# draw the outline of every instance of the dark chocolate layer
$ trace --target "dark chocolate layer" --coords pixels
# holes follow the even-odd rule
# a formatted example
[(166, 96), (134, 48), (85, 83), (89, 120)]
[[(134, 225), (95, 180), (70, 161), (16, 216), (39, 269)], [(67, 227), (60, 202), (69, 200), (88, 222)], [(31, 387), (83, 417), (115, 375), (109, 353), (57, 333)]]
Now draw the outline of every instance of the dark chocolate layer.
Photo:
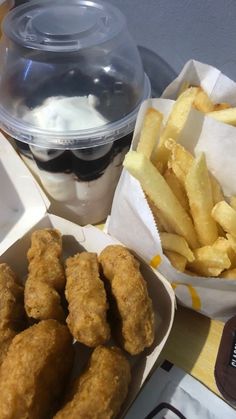
[(124, 137), (113, 142), (113, 144), (83, 149), (73, 150), (67, 150), (63, 151), (50, 149), (44, 149), (33, 147), (30, 149), (28, 145), (16, 140), (16, 143), (21, 153), (34, 159), (40, 170), (42, 170), (53, 173), (74, 173), (75, 177), (78, 181), (90, 181), (98, 179), (103, 174), (105, 170), (119, 153), (130, 147), (132, 137), (132, 133)]

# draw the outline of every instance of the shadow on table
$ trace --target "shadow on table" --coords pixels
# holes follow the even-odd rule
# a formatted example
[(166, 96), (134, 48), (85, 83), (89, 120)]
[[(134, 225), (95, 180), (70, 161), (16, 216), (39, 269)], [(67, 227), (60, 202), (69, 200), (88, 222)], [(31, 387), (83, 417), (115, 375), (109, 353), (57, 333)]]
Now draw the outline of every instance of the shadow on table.
[(173, 327), (163, 353), (163, 359), (165, 358), (186, 371), (187, 373), (191, 373), (192, 369), (199, 357), (201, 353), (208, 336), (211, 322), (210, 319), (194, 311), (184, 307), (178, 306), (176, 313)]

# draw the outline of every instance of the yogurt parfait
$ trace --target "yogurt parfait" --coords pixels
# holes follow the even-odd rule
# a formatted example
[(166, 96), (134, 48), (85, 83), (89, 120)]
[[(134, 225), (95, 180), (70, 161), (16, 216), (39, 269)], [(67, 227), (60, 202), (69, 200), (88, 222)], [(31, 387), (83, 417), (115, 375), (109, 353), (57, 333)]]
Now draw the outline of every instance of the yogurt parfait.
[(109, 213), (114, 193), (121, 171), (124, 156), (130, 145), (137, 112), (142, 101), (150, 96), (150, 83), (143, 69), (138, 50), (129, 34), (124, 16), (113, 6), (102, 1), (72, 0), (34, 0), (12, 10), (4, 20), (1, 44), (0, 79), (0, 120), (1, 128), (14, 139), (21, 156), (40, 182), (52, 203), (51, 210), (56, 214), (67, 218), (80, 224), (97, 223), (105, 219)]

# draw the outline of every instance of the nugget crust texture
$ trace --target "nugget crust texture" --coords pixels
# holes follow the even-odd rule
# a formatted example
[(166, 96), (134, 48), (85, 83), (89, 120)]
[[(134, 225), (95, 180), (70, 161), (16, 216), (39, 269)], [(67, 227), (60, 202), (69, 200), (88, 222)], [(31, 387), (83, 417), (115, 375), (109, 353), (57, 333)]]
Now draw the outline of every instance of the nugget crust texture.
[(9, 346), (11, 342), (15, 335), (25, 327), (25, 319), (26, 321), (24, 306), (24, 291), (22, 286), (18, 282), (15, 274), (12, 270), (5, 262), (0, 265), (0, 366), (5, 357)]
[(121, 343), (125, 350), (131, 354), (136, 355), (143, 351), (146, 347), (150, 347), (154, 340), (154, 313), (151, 300), (148, 295), (147, 287), (146, 283), (139, 270), (139, 263), (131, 253), (124, 247), (120, 245), (110, 245), (103, 250), (100, 255), (99, 260), (102, 266), (105, 278), (109, 281), (112, 295), (115, 301), (116, 309), (120, 323), (119, 330), (121, 337)]
[(83, 252), (67, 259), (66, 264), (66, 298), (69, 304), (69, 314), (66, 321), (71, 332), (75, 339), (84, 344), (90, 347), (95, 347), (106, 342), (110, 337), (110, 328), (107, 319), (107, 315), (108, 305), (104, 285), (99, 275), (99, 267), (96, 253)]
[(13, 340), (9, 348), (7, 355), (2, 364), (0, 372), (0, 419), (39, 419), (46, 418), (51, 414), (56, 402), (61, 395), (67, 378), (72, 366), (73, 356), (72, 338), (67, 327), (62, 325), (54, 320), (39, 321), (39, 323), (18, 334)]
[(69, 400), (61, 410), (56, 414), (55, 419), (112, 419), (116, 417), (127, 395), (131, 377), (130, 372), (130, 366), (126, 358), (120, 349), (115, 347), (107, 348), (103, 346), (99, 346), (94, 351), (91, 357), (87, 370), (75, 382), (70, 395)]
[(65, 285), (65, 279), (64, 270), (60, 259), (62, 252), (62, 240), (60, 232), (54, 229), (44, 229), (33, 232), (31, 239), (31, 246), (27, 254), (29, 264), (28, 268), (29, 272), (25, 286), (25, 308), (28, 316), (37, 320), (54, 319), (62, 321), (66, 318), (61, 304), (61, 297), (59, 294), (63, 292)]

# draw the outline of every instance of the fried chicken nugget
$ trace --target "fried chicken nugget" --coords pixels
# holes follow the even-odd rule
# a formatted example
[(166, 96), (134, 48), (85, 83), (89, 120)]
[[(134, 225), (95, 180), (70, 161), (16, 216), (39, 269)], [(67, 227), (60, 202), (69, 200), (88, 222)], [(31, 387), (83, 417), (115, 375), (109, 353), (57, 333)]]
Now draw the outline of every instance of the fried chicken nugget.
[(120, 321), (119, 330), (119, 334), (122, 345), (126, 351), (133, 355), (138, 354), (153, 343), (154, 339), (154, 313), (151, 300), (148, 295), (147, 287), (146, 283), (139, 270), (139, 263), (129, 251), (128, 249), (120, 245), (110, 245), (103, 250), (99, 256), (99, 260), (102, 266), (105, 277), (109, 282), (112, 295), (115, 301), (116, 309)]
[(99, 276), (99, 267), (96, 253), (82, 252), (66, 260), (66, 288), (65, 292), (66, 298), (69, 304), (69, 314), (66, 321), (71, 332), (76, 340), (90, 347), (95, 347), (106, 342), (110, 337), (110, 328), (106, 318), (108, 307), (104, 285)]
[(60, 259), (62, 252), (62, 240), (60, 232), (55, 229), (43, 229), (41, 230), (34, 231), (31, 237), (31, 247), (27, 254), (29, 265), (28, 269), (29, 271), (25, 286), (25, 308), (28, 316), (37, 320), (55, 319), (59, 321), (62, 321), (66, 318), (61, 304), (61, 298), (60, 293), (64, 292), (65, 280), (64, 270)]
[(25, 327), (25, 321), (26, 319), (24, 307), (24, 292), (23, 288), (17, 281), (16, 275), (12, 270), (5, 262), (0, 265), (0, 365), (1, 365), (6, 355), (9, 346), (11, 342), (15, 335)]
[(69, 396), (69, 400), (61, 410), (55, 415), (54, 419), (114, 419), (117, 415), (127, 395), (129, 384), (131, 379), (130, 366), (128, 361), (121, 350), (115, 347), (108, 348), (103, 346), (98, 346), (93, 352), (87, 370), (76, 380)]
[(39, 419), (46, 418), (55, 411), (55, 405), (61, 396), (73, 362), (73, 353), (72, 338), (67, 327), (54, 320), (44, 320), (20, 333), (13, 339), (0, 371), (0, 419)]

